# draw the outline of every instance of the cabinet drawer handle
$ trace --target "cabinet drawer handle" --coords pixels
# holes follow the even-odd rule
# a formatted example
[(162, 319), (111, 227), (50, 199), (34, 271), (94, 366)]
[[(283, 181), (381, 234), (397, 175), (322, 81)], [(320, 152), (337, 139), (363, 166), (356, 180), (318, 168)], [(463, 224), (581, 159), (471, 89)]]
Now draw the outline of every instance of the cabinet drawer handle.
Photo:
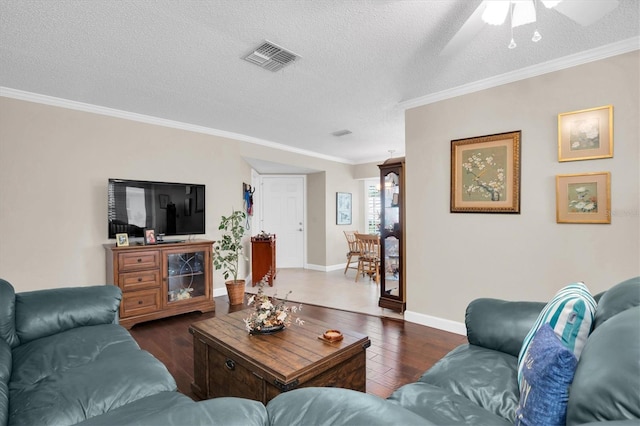
[(142, 282), (142, 278), (140, 276), (137, 280), (138, 282)]
[(139, 258), (137, 260), (138, 263), (142, 262), (142, 260), (143, 259)]
[(138, 302), (138, 306), (139, 305), (143, 304), (143, 301), (139, 300)]
[(234, 370), (235, 368), (235, 362), (233, 360), (229, 359), (228, 358), (225, 362), (225, 366), (230, 370)]

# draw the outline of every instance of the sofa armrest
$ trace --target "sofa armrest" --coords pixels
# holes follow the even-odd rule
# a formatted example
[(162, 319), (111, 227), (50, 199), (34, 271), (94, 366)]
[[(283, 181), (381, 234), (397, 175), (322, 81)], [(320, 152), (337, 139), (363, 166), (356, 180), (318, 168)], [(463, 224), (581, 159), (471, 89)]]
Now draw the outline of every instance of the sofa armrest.
[(196, 402), (184, 395), (177, 392), (162, 392), (138, 400), (111, 410), (104, 414), (90, 418), (77, 424), (77, 426), (159, 426), (181, 426), (185, 425), (194, 426), (265, 426), (269, 425), (267, 412), (265, 406), (257, 401), (246, 399), (230, 397), (222, 397)]
[(467, 331), (467, 337), (470, 344), (476, 345), (510, 354), (517, 357), (519, 353), (524, 339), (536, 320), (540, 312), (546, 304), (542, 302), (515, 302), (496, 299), (483, 298), (472, 301), (468, 306), (466, 311), (465, 320)]
[(363, 425), (372, 426), (385, 425), (434, 425), (415, 413), (396, 404), (373, 395), (347, 389), (309, 387), (294, 390), (280, 394), (267, 404), (270, 426), (307, 425), (322, 426)]
[(228, 426), (265, 426), (269, 425), (267, 412), (265, 406), (258, 401), (231, 397), (222, 397), (196, 402), (190, 405), (186, 405), (175, 408), (171, 407), (152, 416), (136, 419), (132, 424), (138, 426), (177, 425)]
[(111, 285), (65, 288), (16, 293), (16, 307), (15, 311), (16, 331), (21, 343), (23, 344), (32, 340), (59, 333), (72, 328), (102, 324), (117, 323), (117, 316), (122, 294), (118, 287)]
[(0, 339), (0, 425), (7, 425), (9, 418), (9, 385), (12, 369), (12, 354), (11, 349), (8, 343), (2, 339)]

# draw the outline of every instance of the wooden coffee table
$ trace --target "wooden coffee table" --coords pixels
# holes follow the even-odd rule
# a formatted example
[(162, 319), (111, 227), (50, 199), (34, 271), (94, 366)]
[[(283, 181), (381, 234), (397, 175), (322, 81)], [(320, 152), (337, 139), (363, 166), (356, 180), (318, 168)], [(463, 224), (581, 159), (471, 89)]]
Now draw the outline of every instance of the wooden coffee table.
[[(306, 317), (302, 326), (294, 324), (280, 332), (268, 335), (249, 335), (242, 320), (249, 315), (249, 311), (239, 311), (231, 314), (194, 323), (189, 330), (193, 336), (194, 348), (194, 381), (191, 389), (199, 398), (204, 399), (227, 396), (248, 398), (266, 403), (281, 393), (301, 387), (339, 387), (366, 392), (366, 361), (365, 350), (371, 345), (368, 337), (362, 334), (342, 329), (336, 324), (328, 324)], [(339, 328), (344, 337), (341, 342), (329, 342), (319, 339), (326, 330)]]

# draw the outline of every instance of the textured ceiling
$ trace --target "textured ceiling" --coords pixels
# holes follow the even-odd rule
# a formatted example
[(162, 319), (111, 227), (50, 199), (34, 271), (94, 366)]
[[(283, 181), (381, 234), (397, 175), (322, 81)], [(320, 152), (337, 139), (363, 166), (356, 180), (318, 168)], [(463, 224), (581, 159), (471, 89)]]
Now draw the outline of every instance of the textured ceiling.
[[(373, 161), (404, 153), (404, 105), (415, 99), (626, 40), (639, 37), (639, 1), (622, 0), (616, 9), (589, 27), (583, 27), (556, 11), (539, 8), (538, 28), (544, 37), (539, 43), (531, 42), (532, 24), (514, 29), (518, 48), (507, 50), (510, 34), (509, 26), (485, 27), (462, 49), (451, 56), (438, 54), (481, 2), (477, 0), (422, 1), (364, 0), (269, 0), (162, 1), (54, 1), (0, 0), (0, 87), (55, 97), (214, 129), (261, 142), (280, 144), (351, 163)], [(274, 74), (240, 59), (266, 39), (303, 57), (292, 65)], [(353, 133), (338, 139), (330, 133), (348, 128)]]

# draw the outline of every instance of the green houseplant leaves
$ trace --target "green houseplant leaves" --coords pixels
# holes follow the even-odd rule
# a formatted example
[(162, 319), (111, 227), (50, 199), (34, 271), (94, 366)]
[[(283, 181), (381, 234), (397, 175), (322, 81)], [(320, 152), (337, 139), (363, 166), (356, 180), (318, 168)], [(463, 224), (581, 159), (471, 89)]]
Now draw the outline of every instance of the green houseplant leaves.
[(242, 238), (245, 232), (244, 223), (247, 215), (242, 211), (233, 210), (230, 216), (222, 216), (218, 229), (222, 231), (222, 238), (214, 243), (214, 254), (213, 263), (216, 270), (223, 270), (224, 279), (228, 281), (231, 276), (234, 283), (238, 281), (239, 266), (241, 257), (244, 261), (246, 258), (243, 253)]

